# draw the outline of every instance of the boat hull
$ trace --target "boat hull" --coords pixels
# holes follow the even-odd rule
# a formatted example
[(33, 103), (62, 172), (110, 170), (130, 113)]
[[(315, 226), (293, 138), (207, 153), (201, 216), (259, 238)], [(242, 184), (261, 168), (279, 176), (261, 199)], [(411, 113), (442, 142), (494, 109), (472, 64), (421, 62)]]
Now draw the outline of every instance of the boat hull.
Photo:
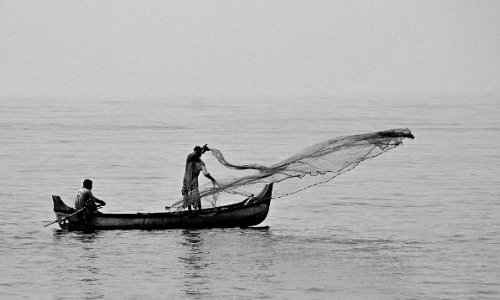
[(230, 205), (196, 211), (163, 212), (153, 213), (117, 214), (109, 214), (103, 213), (86, 216), (82, 213), (77, 214), (68, 218), (75, 210), (68, 206), (61, 200), (59, 196), (53, 196), (54, 206), (54, 211), (61, 229), (71, 231), (113, 230), (114, 229), (142, 229), (146, 230), (165, 229), (192, 228), (216, 228), (245, 227), (258, 225), (266, 219), (269, 209), (272, 196), (272, 183), (265, 186), (261, 193), (257, 196), (248, 198), (241, 202)]

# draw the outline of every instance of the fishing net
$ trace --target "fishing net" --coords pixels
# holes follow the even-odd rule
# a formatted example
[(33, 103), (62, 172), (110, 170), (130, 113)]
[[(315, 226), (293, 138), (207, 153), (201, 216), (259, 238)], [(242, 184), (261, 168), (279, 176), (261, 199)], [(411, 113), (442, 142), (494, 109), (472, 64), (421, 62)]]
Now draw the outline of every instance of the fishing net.
[[(279, 198), (299, 192), (313, 186), (327, 182), (342, 174), (351, 170), (363, 161), (380, 155), (389, 150), (401, 145), (405, 138), (415, 138), (409, 129), (392, 129), (384, 131), (334, 138), (311, 146), (292, 156), (271, 166), (267, 166), (256, 164), (250, 164), (238, 165), (227, 162), (220, 150), (211, 148), (211, 152), (220, 164), (230, 169), (254, 171), (250, 174), (234, 178), (218, 180), (216, 185), (207, 184), (201, 187), (199, 193), (201, 198), (208, 201), (215, 207), (221, 193), (235, 194), (247, 196), (251, 196), (253, 192), (261, 190), (265, 184), (274, 183), (273, 198)], [(189, 205), (183, 199), (171, 205), (175, 209), (181, 209)]]

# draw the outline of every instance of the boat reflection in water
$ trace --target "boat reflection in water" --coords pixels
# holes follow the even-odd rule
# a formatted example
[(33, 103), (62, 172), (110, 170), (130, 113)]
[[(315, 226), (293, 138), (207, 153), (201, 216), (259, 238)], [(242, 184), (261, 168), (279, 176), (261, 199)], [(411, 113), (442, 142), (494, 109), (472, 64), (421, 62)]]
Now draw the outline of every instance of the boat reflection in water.
[[(259, 287), (263, 281), (273, 280), (276, 274), (274, 261), (275, 255), (272, 250), (275, 239), (269, 227), (260, 227), (217, 229), (183, 230), (179, 237), (178, 244), (184, 248), (183, 254), (178, 257), (179, 266), (184, 268), (184, 284), (182, 288), (185, 297), (198, 299), (211, 298), (229, 298), (239, 295), (243, 295), (254, 287), (253, 291)], [(265, 253), (264, 249), (271, 250)]]
[(203, 271), (207, 266), (208, 264), (206, 260), (208, 254), (206, 249), (204, 249), (204, 230), (183, 230), (182, 235), (183, 241), (181, 241), (181, 245), (186, 249), (186, 256), (179, 257), (180, 262), (184, 266), (185, 270), (184, 279), (185, 277), (185, 289), (183, 290), (187, 295), (201, 297), (206, 296), (211, 293), (207, 284), (209, 279), (204, 276)]
[[(65, 297), (71, 297), (74, 295), (83, 295), (82, 297), (86, 299), (100, 299), (105, 297), (106, 293), (102, 282), (104, 266), (102, 266), (102, 259), (107, 253), (101, 253), (101, 243), (95, 243), (101, 239), (102, 232), (97, 231), (89, 233), (75, 232), (69, 233), (62, 230), (55, 230), (53, 233), (53, 240), (56, 245), (65, 245), (64, 250), (53, 253), (53, 257), (58, 258), (54, 260), (54, 272), (49, 276), (54, 276), (50, 281), (57, 281), (61, 282), (61, 274), (64, 274), (64, 286), (70, 286), (71, 290), (61, 291)], [(51, 249), (58, 249), (58, 247), (54, 247)]]

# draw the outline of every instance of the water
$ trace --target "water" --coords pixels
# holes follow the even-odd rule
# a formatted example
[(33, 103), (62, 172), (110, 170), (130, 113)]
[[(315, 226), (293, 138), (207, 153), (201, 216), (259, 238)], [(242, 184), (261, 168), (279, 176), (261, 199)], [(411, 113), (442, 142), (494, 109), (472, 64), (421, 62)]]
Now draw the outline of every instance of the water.
[[(0, 233), (0, 299), (34, 298), (39, 299), (140, 299), (163, 298), (203, 299), (237, 298), (365, 299), (496, 299), (500, 298), (500, 157), (498, 150), (500, 143), (500, 99), (493, 97), (468, 98), (350, 99), (319, 98), (315, 99), (175, 99), (106, 101), (48, 100), (0, 100), (0, 171), (2, 214)], [(223, 151), (227, 159), (236, 163), (274, 163), (314, 143), (341, 135), (362, 133), (398, 127), (409, 127), (417, 138), (375, 159), (363, 162), (359, 167), (327, 184), (272, 202), (268, 218), (256, 229), (239, 229), (94, 232), (90, 234), (60, 232), (56, 224), (48, 228), (42, 226), (53, 220), (51, 194), (58, 194), (70, 204), (84, 177), (94, 179), (94, 194), (108, 202), (103, 212), (159, 211), (179, 198), (185, 157), (195, 145), (207, 144)], [(224, 178), (224, 172), (212, 157), (204, 156), (208, 168), (216, 178)]]

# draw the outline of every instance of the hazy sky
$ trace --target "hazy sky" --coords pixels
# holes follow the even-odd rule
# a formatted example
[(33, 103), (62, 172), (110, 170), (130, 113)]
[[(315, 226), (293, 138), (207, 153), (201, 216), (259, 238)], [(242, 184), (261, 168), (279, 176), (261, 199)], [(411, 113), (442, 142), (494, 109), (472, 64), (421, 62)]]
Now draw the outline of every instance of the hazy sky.
[(240, 96), (253, 95), (347, 96), (351, 95), (476, 94), (494, 94), (500, 92), (500, 1), (334, 1), (272, 1), (268, 0), (228, 1), (213, 0), (207, 1), (128, 1), (69, 1), (10, 1), (0, 0), (0, 98), (52, 98), (75, 97), (135, 98)]

